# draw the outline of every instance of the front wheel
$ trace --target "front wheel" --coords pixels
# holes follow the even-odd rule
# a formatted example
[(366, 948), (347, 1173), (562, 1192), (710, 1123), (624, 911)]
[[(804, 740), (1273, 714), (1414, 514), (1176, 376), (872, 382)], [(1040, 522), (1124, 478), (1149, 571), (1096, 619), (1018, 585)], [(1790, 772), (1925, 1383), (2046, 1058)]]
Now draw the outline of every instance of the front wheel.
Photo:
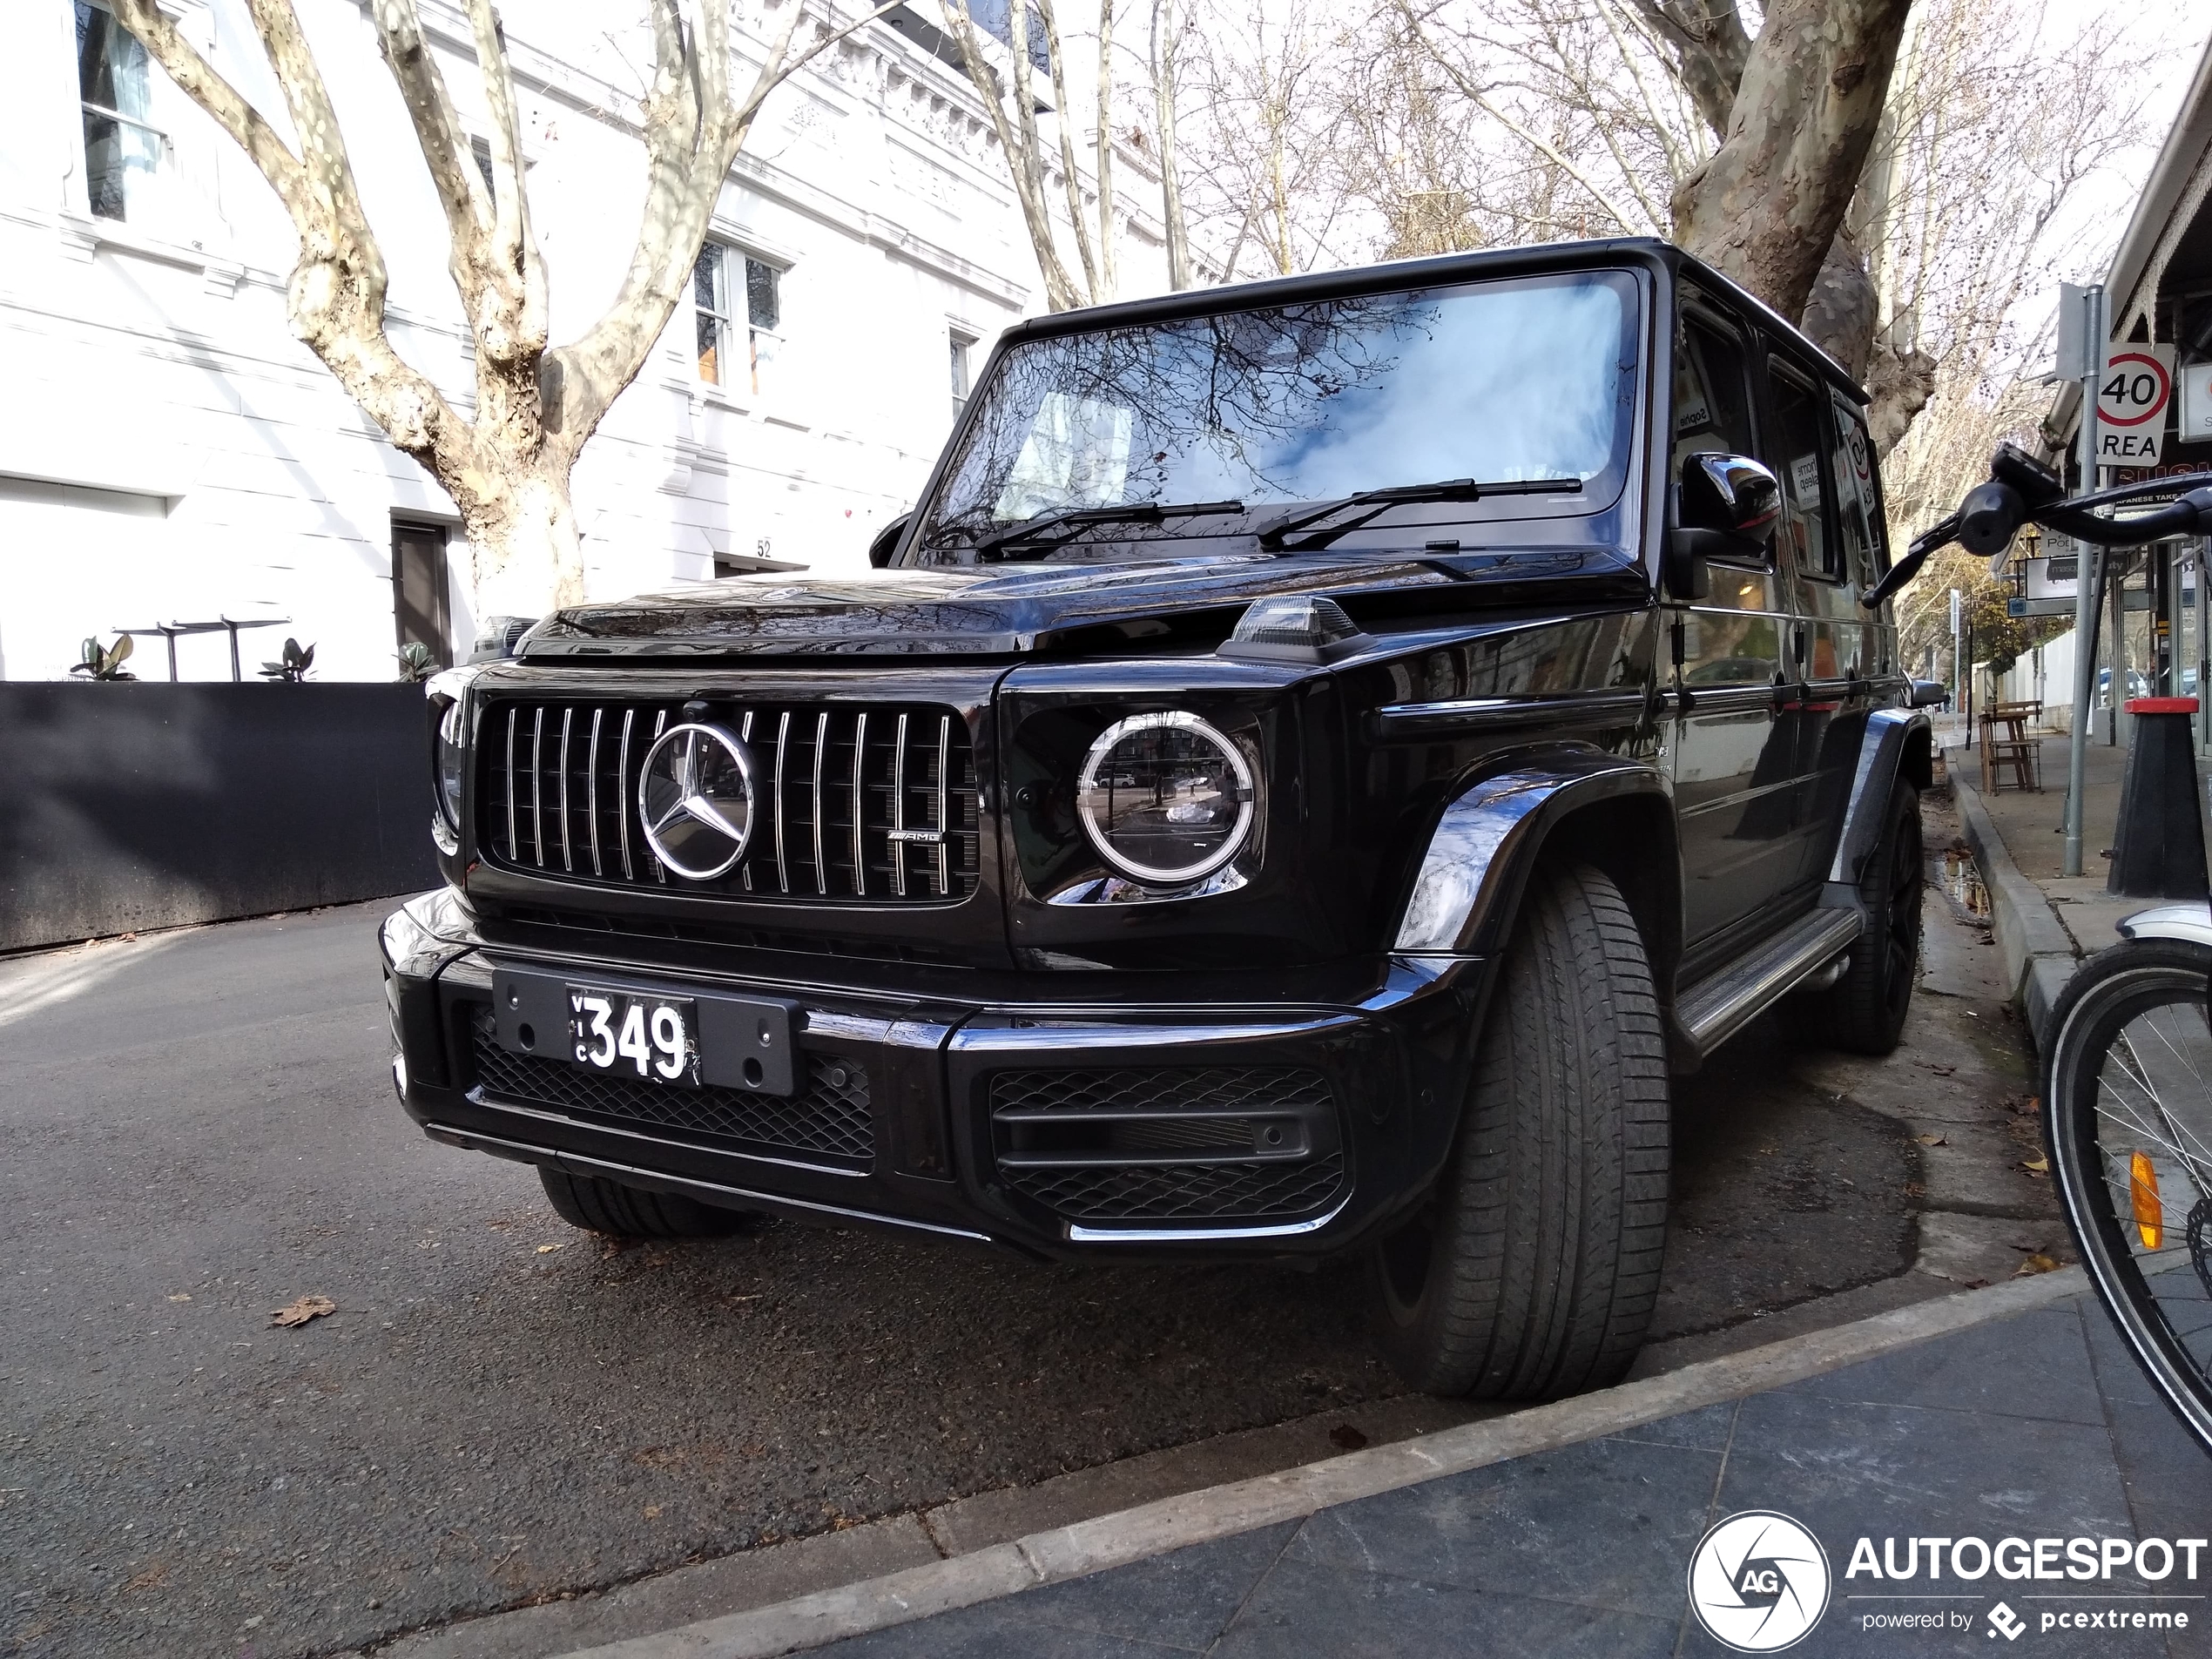
[(2212, 948), (2175, 941), (2139, 941), (2118, 945), (2088, 960), (2068, 983), (2053, 1012), (2044, 1082), (2045, 1130), (2055, 1183), (2080, 1253), (2101, 1298), (2148, 1374), (2195, 1437), (2212, 1452)]
[(561, 1218), (577, 1227), (617, 1238), (665, 1239), (722, 1237), (758, 1226), (762, 1218), (753, 1213), (708, 1205), (679, 1195), (630, 1187), (600, 1177), (574, 1175), (556, 1168), (539, 1166), (540, 1178), (549, 1202)]
[(1504, 962), (1475, 1056), (1457, 1147), (1424, 1211), (1373, 1251), (1379, 1346), (1409, 1384), (1432, 1393), (1514, 1399), (1559, 1396), (1618, 1381), (1638, 1350), (1656, 1301), (1664, 1246), (1669, 1160), (1669, 1085), (1663, 1034), (1642, 938), (1616, 886), (1594, 867), (1550, 870), (1532, 889)]

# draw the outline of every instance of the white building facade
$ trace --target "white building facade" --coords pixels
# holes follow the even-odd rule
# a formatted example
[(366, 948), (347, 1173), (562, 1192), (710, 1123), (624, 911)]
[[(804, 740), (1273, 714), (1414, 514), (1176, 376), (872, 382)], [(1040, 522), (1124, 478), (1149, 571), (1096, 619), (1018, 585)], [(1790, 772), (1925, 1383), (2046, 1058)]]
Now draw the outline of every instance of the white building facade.
[[(294, 238), (266, 183), (92, 0), (12, 0), (11, 51), (0, 59), (0, 678), (64, 677), (86, 637), (166, 624), (285, 618), (243, 638), (246, 676), (289, 635), (316, 646), (316, 678), (392, 679), (408, 638), (447, 659), (473, 635), (458, 515), (429, 476), (391, 446), (286, 327), (283, 300)], [(831, 571), (864, 569), (870, 536), (913, 500), (994, 337), (1031, 306), (1036, 270), (985, 111), (923, 15), (905, 10), (828, 49), (773, 94), (724, 188), (693, 295), (583, 455), (574, 482), (590, 597), (605, 597), (727, 574), (759, 556)], [(636, 236), (644, 169), (634, 114), (651, 45), (610, 36), (600, 7), (513, 0), (503, 17), (523, 113), (531, 213), (549, 270), (555, 341), (579, 335), (613, 293)], [(448, 275), (442, 215), (361, 0), (298, 0), (391, 274), (390, 332), (396, 347), (468, 408), (470, 345)], [(183, 31), (273, 119), (284, 106), (239, 0), (169, 0)], [(465, 17), (447, 0), (421, 0), (424, 18), (464, 125), (488, 130)], [(746, 0), (732, 14), (738, 84), (745, 86), (784, 13)], [(231, 639), (217, 631), (173, 642), (182, 678), (229, 678)], [(1158, 284), (1156, 227), (1134, 223), (1123, 240), (1131, 292)], [(162, 638), (138, 639), (141, 678), (166, 674)], [(785, 0), (835, 24), (838, 0)]]

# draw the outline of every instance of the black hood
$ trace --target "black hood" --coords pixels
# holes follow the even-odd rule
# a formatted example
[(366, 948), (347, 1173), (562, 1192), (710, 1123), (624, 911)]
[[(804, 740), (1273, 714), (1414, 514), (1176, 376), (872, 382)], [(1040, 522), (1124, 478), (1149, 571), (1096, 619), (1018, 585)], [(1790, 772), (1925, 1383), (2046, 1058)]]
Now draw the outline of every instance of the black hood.
[(1435, 610), (1435, 589), (1452, 589), (1484, 607), (1557, 599), (1562, 583), (1591, 596), (1644, 579), (1631, 558), (1617, 549), (1553, 546), (1430, 557), (1378, 556), (1374, 553), (1258, 555), (880, 570), (846, 577), (748, 576), (611, 603), (565, 608), (532, 631), (520, 651), (525, 658), (663, 655), (1014, 655), (1096, 641), (1101, 648), (1148, 638), (1224, 637), (1252, 599), (1282, 593), (1327, 593), (1360, 620)]

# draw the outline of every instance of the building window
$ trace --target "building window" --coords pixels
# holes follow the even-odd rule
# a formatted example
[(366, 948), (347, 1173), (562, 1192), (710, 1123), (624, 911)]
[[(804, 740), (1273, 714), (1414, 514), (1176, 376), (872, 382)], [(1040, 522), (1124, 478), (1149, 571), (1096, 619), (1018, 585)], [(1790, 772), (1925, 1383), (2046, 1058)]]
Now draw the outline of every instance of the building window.
[(397, 643), (402, 652), (410, 644), (425, 645), (439, 669), (453, 666), (448, 570), (448, 532), (442, 526), (393, 520), (393, 576)]
[(148, 64), (144, 47), (104, 7), (78, 0), (75, 5), (79, 91), (85, 152), (88, 206), (92, 215), (120, 221), (139, 217), (169, 146), (166, 135), (149, 123), (150, 95)]
[[(695, 268), (694, 291), (698, 374), (706, 383), (763, 392), (780, 344), (780, 268), (726, 245), (709, 243), (703, 247)], [(737, 283), (741, 271), (743, 314), (740, 320)]]
[(968, 357), (972, 341), (955, 332), (949, 335), (950, 380), (953, 420), (957, 423), (967, 404), (971, 386)]

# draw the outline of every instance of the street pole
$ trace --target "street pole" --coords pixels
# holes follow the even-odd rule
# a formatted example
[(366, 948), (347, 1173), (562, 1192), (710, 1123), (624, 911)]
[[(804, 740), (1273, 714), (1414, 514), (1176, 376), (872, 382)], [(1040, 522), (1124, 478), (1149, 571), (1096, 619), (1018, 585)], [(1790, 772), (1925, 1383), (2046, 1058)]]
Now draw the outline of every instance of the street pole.
[[(1952, 647), (1952, 709), (1963, 717), (1966, 711), (1966, 668), (1963, 659), (1962, 593), (1960, 590), (1954, 588), (1949, 591), (1949, 613)], [(1971, 730), (1969, 726), (1967, 740), (1971, 743)]]
[[(2103, 566), (2099, 549), (2077, 538), (2074, 717), (2069, 735), (2068, 783), (2065, 813), (2063, 875), (2078, 878), (2083, 872), (2083, 807), (2088, 723), (2095, 687), (2095, 635)], [(2106, 339), (2103, 287), (2091, 284), (2082, 293), (2081, 315), (2072, 320), (2082, 337), (2082, 397), (2079, 430), (2080, 450), (2080, 490), (2084, 496), (2096, 489), (2098, 433), (2097, 394)], [(2115, 698), (2121, 689), (2115, 671)]]

